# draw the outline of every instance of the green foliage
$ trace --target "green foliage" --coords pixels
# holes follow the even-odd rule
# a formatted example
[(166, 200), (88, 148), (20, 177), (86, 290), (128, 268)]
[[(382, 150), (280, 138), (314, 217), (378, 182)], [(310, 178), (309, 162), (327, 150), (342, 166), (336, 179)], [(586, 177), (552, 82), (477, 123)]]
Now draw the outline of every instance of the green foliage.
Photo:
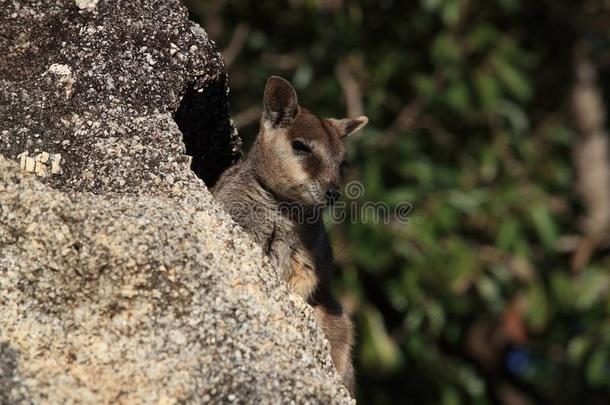
[[(407, 224), (354, 220), (335, 226), (332, 231), (338, 265), (339, 289), (355, 316), (358, 340), (355, 350), (360, 400), (365, 403), (394, 403), (399, 402), (456, 404), (504, 402), (499, 386), (506, 383), (525, 398), (548, 403), (605, 403), (610, 394), (610, 254), (600, 250), (580, 273), (570, 270), (571, 251), (560, 243), (581, 233), (577, 219), (582, 214), (575, 186), (572, 151), (576, 136), (570, 126), (567, 106), (573, 39), (595, 29), (597, 48), (608, 49), (610, 31), (585, 22), (588, 15), (597, 16), (608, 4), (598, 1), (572, 2), (530, 2), (523, 0), (461, 0), (381, 1), (293, 0), (288, 2), (190, 1), (190, 9), (223, 49), (229, 47), (238, 24), (250, 29), (229, 71), (234, 116), (260, 105), (262, 87), (269, 74), (279, 74), (293, 81), (299, 91), (300, 103), (323, 116), (346, 116), (346, 101), (336, 67), (345, 66), (360, 88), (365, 113), (372, 119), (367, 130), (351, 144), (352, 177), (363, 182), (366, 192), (361, 201), (383, 201), (394, 207), (404, 200), (414, 205)], [(241, 135), (251, 139), (258, 129), (256, 119), (241, 121)], [(410, 112), (414, 119), (399, 119)]]

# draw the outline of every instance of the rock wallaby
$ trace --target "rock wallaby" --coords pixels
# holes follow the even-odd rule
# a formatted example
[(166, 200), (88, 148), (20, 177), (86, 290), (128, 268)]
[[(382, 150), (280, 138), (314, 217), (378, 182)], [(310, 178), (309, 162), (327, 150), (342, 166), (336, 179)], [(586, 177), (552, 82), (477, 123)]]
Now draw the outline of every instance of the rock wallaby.
[(264, 105), (259, 134), (246, 159), (226, 171), (212, 190), (215, 197), (238, 223), (245, 229), (262, 248), (283, 279), (288, 282), (292, 289), (311, 305), (331, 347), (331, 355), (335, 366), (352, 396), (354, 391), (354, 375), (351, 357), (353, 334), (351, 321), (331, 292), (331, 275), (333, 267), (333, 257), (330, 244), (320, 216), (323, 209), (337, 200), (346, 164), (344, 139), (364, 127), (369, 119), (363, 116), (352, 119), (322, 119), (298, 104), (296, 91), (289, 82), (279, 77), (273, 76), (268, 79), (264, 94)]

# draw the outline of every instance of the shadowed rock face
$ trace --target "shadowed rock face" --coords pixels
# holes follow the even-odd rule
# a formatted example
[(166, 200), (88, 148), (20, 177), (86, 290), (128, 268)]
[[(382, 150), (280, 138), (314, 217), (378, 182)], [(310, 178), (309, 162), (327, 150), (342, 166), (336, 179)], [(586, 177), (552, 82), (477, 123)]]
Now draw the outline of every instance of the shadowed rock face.
[[(212, 184), (220, 172), (236, 159), (240, 144), (228, 117), (225, 70), (220, 55), (203, 30), (187, 20), (186, 12), (177, 0), (98, 1), (84, 0), (0, 1), (0, 261), (0, 403), (225, 403), (230, 401), (258, 403), (350, 403), (347, 393), (333, 369), (326, 342), (308, 306), (290, 292), (261, 257), (261, 252), (213, 201), (201, 178)], [(57, 156), (58, 173), (50, 171)]]

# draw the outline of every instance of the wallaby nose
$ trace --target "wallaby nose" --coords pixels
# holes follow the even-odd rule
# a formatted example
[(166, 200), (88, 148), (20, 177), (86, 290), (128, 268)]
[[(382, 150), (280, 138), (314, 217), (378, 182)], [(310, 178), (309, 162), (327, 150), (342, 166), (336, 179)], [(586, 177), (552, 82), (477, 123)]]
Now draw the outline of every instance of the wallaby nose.
[(326, 196), (328, 203), (332, 204), (336, 202), (339, 198), (340, 196), (340, 192), (337, 188), (333, 187), (332, 187), (327, 190), (326, 195)]

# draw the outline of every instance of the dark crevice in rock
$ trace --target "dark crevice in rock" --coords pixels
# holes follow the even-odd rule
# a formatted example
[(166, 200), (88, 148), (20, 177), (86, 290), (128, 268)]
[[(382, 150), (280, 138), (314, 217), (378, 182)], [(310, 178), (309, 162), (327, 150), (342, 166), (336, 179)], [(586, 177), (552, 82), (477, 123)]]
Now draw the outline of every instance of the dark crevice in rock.
[(226, 91), (226, 80), (222, 78), (211, 82), (204, 88), (198, 88), (192, 83), (188, 85), (177, 110), (174, 115), (174, 119), (183, 135), (183, 140), (186, 147), (186, 154), (192, 157), (191, 168), (197, 176), (203, 180), (209, 188), (213, 186), (222, 172), (239, 160), (241, 145), (241, 141), (229, 117), (229, 108)]

